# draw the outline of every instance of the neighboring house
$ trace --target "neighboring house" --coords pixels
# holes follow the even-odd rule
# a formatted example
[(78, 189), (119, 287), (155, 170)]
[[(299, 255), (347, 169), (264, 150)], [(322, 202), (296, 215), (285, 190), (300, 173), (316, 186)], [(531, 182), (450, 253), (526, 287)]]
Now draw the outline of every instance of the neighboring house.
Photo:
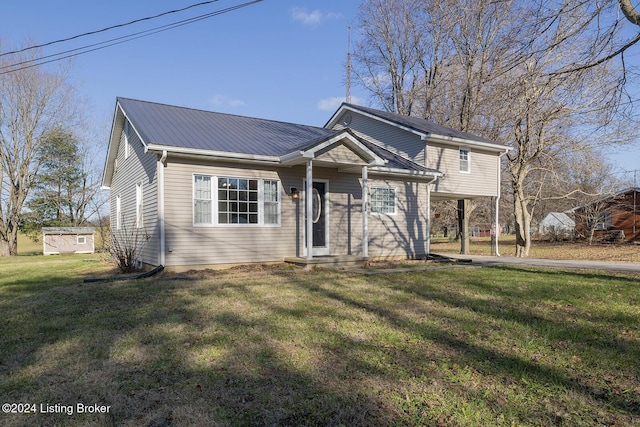
[(115, 111), (102, 185), (110, 189), (112, 233), (139, 233), (147, 238), (140, 256), (145, 264), (184, 268), (255, 262), (282, 261), (290, 256), (312, 262), (317, 256), (392, 257), (418, 257), (428, 254), (431, 200), (498, 196), (500, 185), (500, 155), (506, 152), (505, 146), (476, 136), (436, 125), (421, 119), (400, 116), (350, 104), (343, 104), (323, 128), (210, 112), (118, 97)]
[(94, 229), (90, 227), (42, 227), (43, 237), (43, 255), (61, 254), (82, 253), (93, 253), (95, 248)]
[(551, 235), (555, 236), (560, 235), (572, 235), (575, 229), (575, 221), (563, 212), (549, 212), (539, 223), (538, 227), (540, 235)]
[(598, 200), (590, 204), (572, 209), (576, 219), (576, 230), (587, 237), (593, 225), (595, 239), (602, 240), (613, 240), (638, 241), (640, 237), (640, 188), (629, 188), (612, 195)]

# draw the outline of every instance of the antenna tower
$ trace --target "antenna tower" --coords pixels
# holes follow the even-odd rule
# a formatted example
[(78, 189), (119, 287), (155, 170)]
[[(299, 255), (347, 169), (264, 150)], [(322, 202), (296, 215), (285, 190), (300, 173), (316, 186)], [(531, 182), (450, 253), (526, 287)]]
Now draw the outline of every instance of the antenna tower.
[(347, 51), (346, 70), (346, 94), (345, 99), (346, 103), (351, 103), (351, 67), (350, 38), (350, 26), (348, 26), (348, 47)]

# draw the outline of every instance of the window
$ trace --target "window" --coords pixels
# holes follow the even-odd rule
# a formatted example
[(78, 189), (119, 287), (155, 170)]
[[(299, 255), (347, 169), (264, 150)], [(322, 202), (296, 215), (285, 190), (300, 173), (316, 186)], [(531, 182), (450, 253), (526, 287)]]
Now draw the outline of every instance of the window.
[(277, 225), (279, 222), (279, 192), (278, 181), (270, 180), (264, 180), (264, 224)]
[(460, 168), (460, 172), (470, 172), (470, 151), (465, 149), (460, 149), (459, 152)]
[(119, 194), (116, 198), (116, 229), (119, 230), (121, 229), (121, 197)]
[(232, 177), (214, 177), (202, 175), (194, 175), (194, 225), (214, 225), (237, 224), (262, 225), (280, 225), (280, 212), (279, 181), (273, 180), (251, 179)]
[(218, 178), (218, 224), (258, 224), (258, 180), (254, 179), (226, 178)]
[(136, 185), (136, 228), (140, 228), (143, 227), (143, 198), (142, 183)]
[(125, 155), (125, 159), (129, 157), (130, 152), (129, 131), (129, 124), (128, 120), (125, 119), (123, 136), (124, 134), (124, 139), (125, 147), (124, 145)]
[(77, 244), (81, 245), (85, 245), (86, 243), (86, 236), (77, 236)]
[(396, 192), (395, 188), (375, 187), (371, 187), (371, 213), (396, 214)]

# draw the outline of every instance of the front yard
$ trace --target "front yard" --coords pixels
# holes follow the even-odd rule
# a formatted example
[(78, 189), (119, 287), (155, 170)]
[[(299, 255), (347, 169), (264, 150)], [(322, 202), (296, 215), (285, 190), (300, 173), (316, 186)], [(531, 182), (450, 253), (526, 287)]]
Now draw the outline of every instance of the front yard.
[(640, 424), (640, 295), (637, 276), (506, 268), (458, 269), (368, 276), (344, 272), (265, 269), (191, 274), (163, 274), (146, 280), (83, 284), (82, 277), (108, 272), (112, 267), (92, 256), (0, 258), (0, 394), (3, 403), (27, 406), (36, 413), (0, 413), (0, 426), (52, 425), (209, 426), (295, 425), (560, 426), (630, 426)]

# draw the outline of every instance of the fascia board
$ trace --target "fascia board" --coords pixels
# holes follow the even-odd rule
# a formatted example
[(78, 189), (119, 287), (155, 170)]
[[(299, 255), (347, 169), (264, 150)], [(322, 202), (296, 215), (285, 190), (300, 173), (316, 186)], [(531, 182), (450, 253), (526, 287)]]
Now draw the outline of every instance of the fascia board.
[(426, 142), (433, 142), (459, 146), (470, 147), (481, 147), (487, 150), (500, 152), (504, 154), (511, 150), (513, 148), (498, 144), (494, 144), (485, 142), (469, 140), (467, 139), (452, 137), (434, 134), (428, 134), (421, 139)]
[(149, 151), (157, 152), (160, 153), (164, 151), (168, 153), (202, 157), (214, 158), (228, 161), (270, 163), (280, 163), (280, 158), (276, 156), (256, 155), (241, 153), (226, 152), (202, 149), (197, 149), (162, 145), (149, 143), (147, 147)]

